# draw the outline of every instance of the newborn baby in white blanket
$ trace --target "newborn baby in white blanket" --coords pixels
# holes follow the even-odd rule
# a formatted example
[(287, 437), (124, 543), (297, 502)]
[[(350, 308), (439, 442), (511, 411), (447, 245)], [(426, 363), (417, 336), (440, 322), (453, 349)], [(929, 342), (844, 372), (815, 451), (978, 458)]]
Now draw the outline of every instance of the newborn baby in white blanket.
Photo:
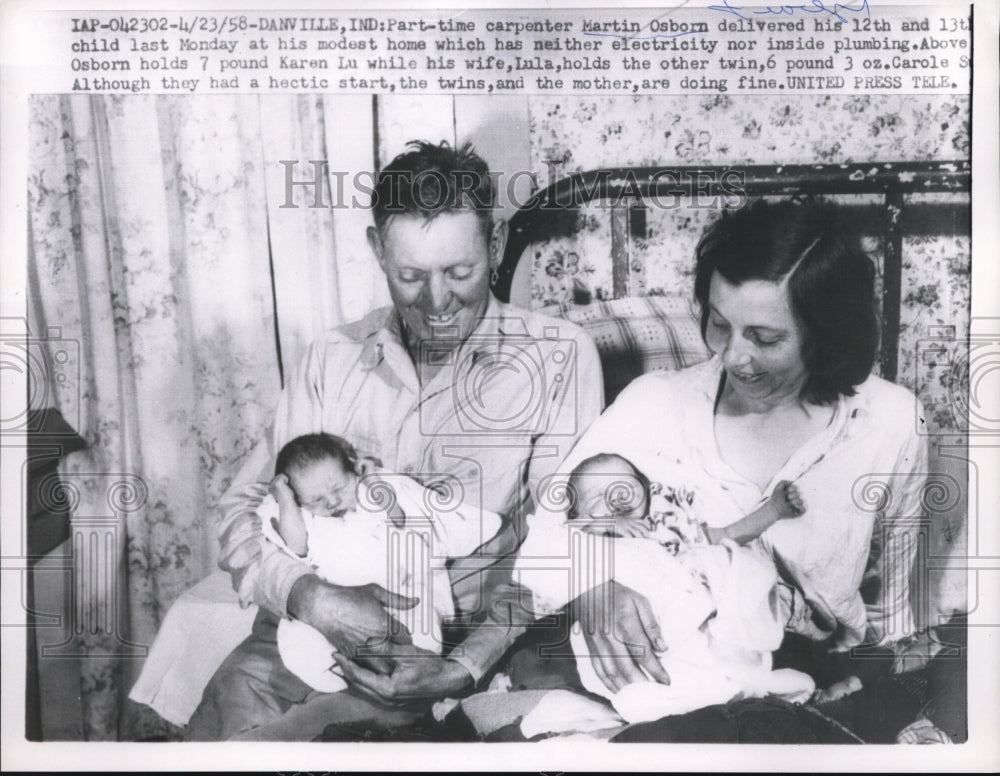
[(517, 579), (533, 591), (535, 610), (540, 616), (558, 610), (583, 592), (613, 579), (648, 598), (669, 649), (658, 657), (671, 679), (670, 685), (651, 681), (632, 683), (617, 693), (610, 692), (594, 671), (586, 642), (577, 622), (570, 637), (584, 688), (608, 699), (627, 722), (647, 721), (745, 697), (778, 695), (797, 702), (808, 698), (816, 687), (809, 676), (789, 669), (771, 670), (771, 654), (782, 642), (784, 625), (778, 609), (776, 571), (766, 557), (738, 543), (751, 541), (776, 521), (803, 514), (805, 506), (793, 484), (781, 482), (761, 508), (726, 528), (711, 528), (692, 518), (696, 492), (651, 481), (622, 456), (601, 454), (582, 461), (568, 479), (570, 505), (565, 523), (546, 514), (529, 517), (529, 531), (516, 566)]
[[(354, 586), (376, 583), (393, 593), (421, 599), (417, 606), (393, 614), (410, 632), (415, 647), (441, 653), (441, 621), (455, 615), (450, 581), (444, 561), (468, 555), (499, 531), (501, 519), (497, 514), (466, 505), (408, 477), (381, 471), (359, 460), (351, 444), (331, 434), (309, 434), (290, 441), (279, 453), (271, 493), (258, 508), (265, 537), (288, 553), (311, 564), (320, 578), (335, 585)], [(334, 648), (319, 631), (298, 620), (282, 619), (277, 630), (277, 646), (285, 667), (316, 690), (334, 693), (347, 688), (333, 657)]]

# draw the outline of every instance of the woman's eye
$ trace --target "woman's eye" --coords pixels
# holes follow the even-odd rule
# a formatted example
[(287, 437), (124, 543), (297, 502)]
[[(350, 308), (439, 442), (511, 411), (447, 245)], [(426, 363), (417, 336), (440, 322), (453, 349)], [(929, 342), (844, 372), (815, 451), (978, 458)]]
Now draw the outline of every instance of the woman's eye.
[(398, 272), (398, 277), (402, 282), (409, 283), (413, 283), (418, 282), (422, 280), (422, 276), (420, 273), (410, 272)]
[(724, 321), (719, 320), (717, 319), (711, 318), (710, 323), (713, 327), (717, 329), (724, 330), (728, 329), (728, 324)]
[(453, 268), (448, 270), (449, 277), (454, 280), (465, 280), (472, 276), (472, 269), (463, 267), (464, 268)]
[(776, 345), (781, 339), (770, 339), (761, 337), (760, 335), (755, 333), (751, 333), (751, 338), (754, 343), (760, 346), (767, 347)]

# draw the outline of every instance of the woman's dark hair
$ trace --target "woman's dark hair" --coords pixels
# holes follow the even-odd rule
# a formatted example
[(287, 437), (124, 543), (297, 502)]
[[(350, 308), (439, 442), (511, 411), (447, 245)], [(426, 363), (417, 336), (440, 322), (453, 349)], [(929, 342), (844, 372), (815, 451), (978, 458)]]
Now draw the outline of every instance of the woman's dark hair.
[(281, 448), (276, 459), (275, 474), (289, 474), (289, 470), (333, 458), (348, 472), (355, 472), (358, 458), (356, 451), (348, 441), (336, 435), (321, 432), (296, 437)]
[(809, 377), (803, 391), (803, 399), (818, 404), (830, 404), (841, 395), (850, 396), (869, 375), (875, 363), (879, 337), (879, 322), (874, 290), (875, 268), (869, 256), (862, 249), (859, 236), (838, 205), (816, 198), (805, 200), (785, 200), (772, 204), (760, 199), (735, 211), (727, 211), (703, 234), (696, 251), (695, 296), (701, 307), (701, 331), (704, 339), (709, 317), (709, 294), (712, 275), (717, 272), (730, 284), (738, 285), (749, 280), (781, 281), (787, 274), (791, 308), (804, 330), (803, 356)]
[(442, 213), (470, 209), (477, 214), (484, 235), (488, 241), (492, 230), (492, 211), (496, 203), (495, 187), (486, 162), (468, 142), (456, 149), (446, 142), (435, 144), (424, 141), (409, 141), (408, 150), (397, 156), (378, 174), (372, 200), (373, 217), (377, 229), (383, 233), (390, 218), (398, 214), (414, 215), (430, 220)]

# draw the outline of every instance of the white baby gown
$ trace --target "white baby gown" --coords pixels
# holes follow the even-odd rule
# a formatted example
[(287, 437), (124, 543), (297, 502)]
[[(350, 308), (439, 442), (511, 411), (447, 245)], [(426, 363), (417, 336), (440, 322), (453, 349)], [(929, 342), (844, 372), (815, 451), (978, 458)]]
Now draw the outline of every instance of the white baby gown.
[(610, 692), (594, 671), (585, 639), (576, 622), (570, 638), (584, 688), (608, 699), (627, 722), (647, 721), (745, 697), (762, 697), (771, 693), (797, 701), (806, 699), (815, 688), (810, 676), (789, 669), (771, 670), (771, 652), (781, 645), (783, 629), (775, 587), (777, 579), (773, 566), (759, 553), (727, 541), (718, 545), (683, 545), (679, 555), (673, 556), (655, 539), (616, 538), (591, 534), (572, 522), (560, 522), (548, 514), (529, 517), (529, 532), (514, 570), (518, 581), (532, 589), (537, 614), (542, 615), (560, 608), (586, 590), (613, 579), (648, 598), (669, 649), (658, 657), (671, 679), (670, 685), (652, 681), (631, 683), (617, 693)]
[[(376, 583), (395, 593), (421, 599), (415, 608), (391, 612), (409, 630), (415, 647), (441, 653), (441, 620), (455, 614), (446, 562), (450, 558), (465, 557), (496, 534), (502, 522), (498, 514), (460, 503), (449, 504), (441, 495), (404, 476), (379, 471), (360, 480), (358, 508), (340, 517), (319, 517), (301, 509), (308, 536), (308, 552), (304, 558), (324, 581), (348, 587)], [(320, 692), (337, 692), (347, 687), (333, 658), (335, 650), (322, 633), (300, 620), (281, 619), (277, 632), (277, 644), (282, 661), (287, 669)], [(298, 558), (279, 536), (270, 519), (278, 516), (277, 502), (269, 495), (258, 509), (265, 537)], [(391, 486), (395, 503), (393, 513), (405, 516), (392, 520), (386, 510), (386, 485)]]

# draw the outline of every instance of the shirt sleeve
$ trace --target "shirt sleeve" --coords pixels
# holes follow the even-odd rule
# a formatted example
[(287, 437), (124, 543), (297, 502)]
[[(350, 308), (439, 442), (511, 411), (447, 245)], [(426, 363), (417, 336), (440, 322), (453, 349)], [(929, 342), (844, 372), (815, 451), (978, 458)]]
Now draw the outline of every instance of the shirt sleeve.
[(302, 577), (316, 573), (306, 561), (291, 557), (265, 538), (257, 509), (267, 494), (267, 483), (271, 479), (276, 451), (284, 442), (296, 435), (320, 428), (321, 396), (317, 375), (321, 374), (315, 347), (311, 348), (292, 376), (281, 395), (270, 432), (255, 448), (219, 504), (222, 515), (219, 532), (220, 548), (219, 566), (231, 574), (233, 586), (243, 607), (256, 604), (282, 617), (287, 617), (287, 600), (293, 586)]
[[(549, 383), (552, 387), (543, 433), (534, 440), (534, 450), (529, 463), (528, 484), (532, 497), (537, 503), (540, 488), (548, 477), (558, 470), (561, 462), (600, 413), (603, 406), (603, 378), (597, 349), (588, 336), (580, 330), (575, 338), (575, 355)], [(486, 619), (449, 657), (462, 665), (477, 682), (502, 656), (535, 619), (530, 590), (512, 581), (496, 585), (488, 594), (488, 613)], [(544, 450), (557, 450), (556, 455), (545, 455)]]
[(301, 577), (315, 573), (308, 564), (287, 554), (277, 545), (267, 540), (262, 529), (262, 521), (257, 512), (257, 507), (267, 494), (267, 487), (258, 481), (243, 485), (234, 485), (219, 503), (223, 516), (220, 528), (220, 567), (230, 573), (234, 587), (244, 608), (254, 603), (283, 617), (287, 617), (286, 602), (292, 587)]
[(531, 592), (522, 586), (512, 582), (498, 585), (492, 592), (487, 620), (481, 625), (447, 657), (463, 666), (477, 683), (502, 656), (536, 618), (532, 608)]
[[(868, 637), (881, 644), (891, 643), (913, 635), (915, 628), (910, 599), (910, 583), (920, 535), (928, 467), (928, 450), (926, 438), (908, 429), (907, 438), (900, 448), (892, 475), (887, 483), (889, 498), (888, 505), (875, 523), (873, 539), (873, 553), (865, 574), (865, 599), (869, 631)], [(918, 403), (918, 409), (922, 418), (922, 409)]]

